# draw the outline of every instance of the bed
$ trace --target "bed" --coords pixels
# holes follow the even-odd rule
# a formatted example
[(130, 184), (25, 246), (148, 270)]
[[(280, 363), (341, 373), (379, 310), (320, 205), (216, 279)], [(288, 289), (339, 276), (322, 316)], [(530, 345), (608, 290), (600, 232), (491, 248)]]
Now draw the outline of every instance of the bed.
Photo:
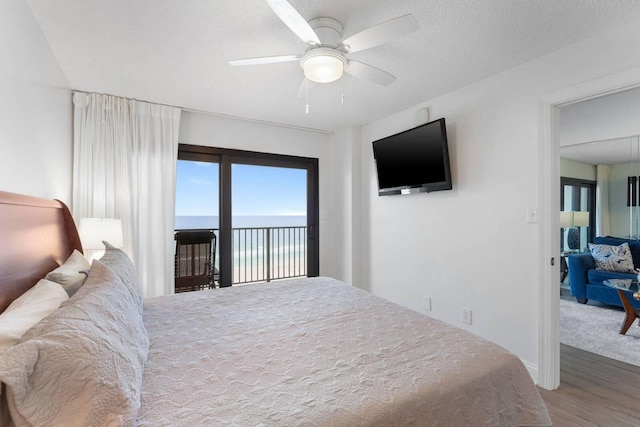
[[(104, 258), (91, 265), (80, 288), (0, 354), (0, 379), (2, 383), (2, 423), (21, 425), (252, 426), (474, 426), (551, 426), (546, 407), (521, 360), (504, 349), (462, 330), (394, 304), (333, 279), (320, 277), (191, 292), (142, 300), (133, 265), (120, 250), (108, 247)], [(0, 243), (4, 249), (0, 261), (0, 301), (3, 310), (19, 296), (39, 285), (52, 269), (61, 268), (82, 249), (75, 226), (64, 203), (0, 192)]]

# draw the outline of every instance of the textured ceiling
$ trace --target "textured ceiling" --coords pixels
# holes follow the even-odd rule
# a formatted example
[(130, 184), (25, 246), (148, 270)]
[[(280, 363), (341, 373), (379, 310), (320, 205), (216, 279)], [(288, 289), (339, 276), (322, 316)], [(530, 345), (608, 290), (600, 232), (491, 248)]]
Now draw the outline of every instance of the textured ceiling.
[[(340, 81), (322, 85), (313, 83), (309, 90), (309, 114), (305, 114), (305, 100), (296, 96), (304, 75), (297, 62), (241, 67), (228, 66), (229, 59), (302, 53), (306, 47), (278, 18), (264, 0), (26, 0), (69, 81), (73, 89), (112, 94), (214, 113), (330, 131), (373, 121), (579, 41), (640, 19), (640, 1), (636, 0), (321, 0), (289, 0), (306, 20), (324, 16), (335, 18), (343, 24), (345, 37), (383, 21), (408, 13), (416, 17), (420, 27), (418, 31), (382, 46), (351, 54), (351, 58), (376, 66), (397, 76), (397, 80), (387, 87), (380, 87), (347, 75)], [(344, 86), (345, 104), (339, 103)]]

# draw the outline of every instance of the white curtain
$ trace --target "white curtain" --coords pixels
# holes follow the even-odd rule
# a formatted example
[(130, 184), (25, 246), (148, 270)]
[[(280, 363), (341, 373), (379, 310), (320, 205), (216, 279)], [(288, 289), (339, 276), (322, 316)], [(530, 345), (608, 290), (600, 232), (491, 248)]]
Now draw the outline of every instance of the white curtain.
[(74, 161), (73, 184), (73, 214), (76, 222), (85, 217), (117, 218), (122, 220), (124, 236), (124, 249), (130, 256), (138, 271), (145, 298), (173, 293), (173, 249), (175, 181), (178, 144), (178, 133), (181, 110), (173, 107), (152, 104), (108, 95), (77, 93), (73, 95), (74, 107)]
[(603, 164), (598, 164), (596, 169), (597, 173), (596, 196), (596, 236), (606, 236), (610, 235), (609, 194), (609, 180), (611, 165)]

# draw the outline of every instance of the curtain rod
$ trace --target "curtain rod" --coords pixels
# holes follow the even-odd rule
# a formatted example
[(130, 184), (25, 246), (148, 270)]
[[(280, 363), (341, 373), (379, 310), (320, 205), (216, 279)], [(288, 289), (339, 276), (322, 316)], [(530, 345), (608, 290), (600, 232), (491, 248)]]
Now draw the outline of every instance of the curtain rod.
[[(333, 131), (326, 130), (293, 125), (262, 120), (243, 117), (220, 113), (217, 113), (189, 108), (163, 103), (154, 102), (132, 98), (126, 98), (141, 102), (145, 102), (174, 108), (178, 108), (185, 112), (207, 115), (215, 117), (224, 118), (248, 122), (273, 126), (316, 133), (328, 135), (334, 135)], [(91, 92), (80, 90), (72, 89), (72, 93), (77, 93), (90, 94), (94, 93), (102, 95), (120, 97), (119, 95), (115, 95), (103, 93)]]

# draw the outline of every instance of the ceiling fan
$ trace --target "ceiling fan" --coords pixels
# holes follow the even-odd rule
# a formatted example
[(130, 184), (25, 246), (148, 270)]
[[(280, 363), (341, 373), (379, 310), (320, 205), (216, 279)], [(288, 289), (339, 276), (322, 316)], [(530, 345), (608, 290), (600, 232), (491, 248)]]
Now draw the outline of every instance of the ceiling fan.
[(254, 65), (284, 62), (299, 61), (301, 67), (304, 71), (305, 79), (303, 83), (308, 80), (319, 83), (328, 83), (339, 79), (345, 72), (356, 77), (361, 78), (378, 85), (387, 86), (397, 78), (393, 75), (376, 67), (346, 57), (347, 54), (360, 51), (380, 45), (410, 33), (418, 29), (417, 21), (410, 13), (378, 24), (343, 40), (343, 28), (340, 22), (332, 18), (320, 17), (307, 22), (287, 0), (265, 0), (280, 19), (303, 41), (308, 44), (307, 50), (302, 54), (296, 54), (240, 59), (228, 61), (232, 65)]

